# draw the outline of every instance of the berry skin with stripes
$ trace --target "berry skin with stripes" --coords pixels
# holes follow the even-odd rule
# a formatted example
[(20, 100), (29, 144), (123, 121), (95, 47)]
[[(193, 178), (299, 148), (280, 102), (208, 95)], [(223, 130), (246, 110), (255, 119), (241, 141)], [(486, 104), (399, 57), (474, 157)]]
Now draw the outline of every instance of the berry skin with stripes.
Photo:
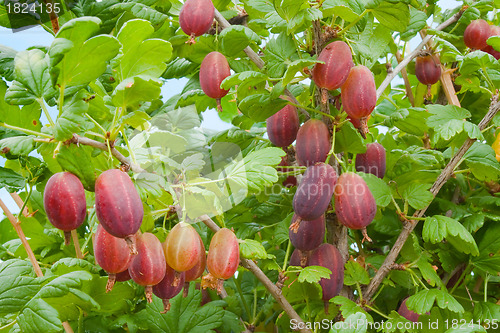
[(324, 163), (318, 163), (307, 168), (299, 185), (293, 199), (293, 208), (296, 215), (301, 218), (290, 226), (293, 232), (300, 224), (300, 220), (314, 220), (320, 218), (326, 211), (330, 203), (337, 179), (337, 175), (332, 166)]
[(439, 58), (435, 55), (423, 55), (425, 56), (420, 56), (416, 58), (415, 63), (415, 73), (419, 82), (425, 85), (432, 85), (438, 82), (440, 78), (441, 74), (441, 68)]
[(472, 49), (482, 49), (488, 46), (487, 40), (491, 35), (491, 27), (486, 21), (482, 19), (478, 19), (471, 22), (467, 27), (464, 32), (464, 42), (466, 46)]
[(360, 154), (357, 155), (355, 165), (356, 167), (356, 171), (367, 173), (370, 173), (382, 179), (384, 177), (386, 170), (386, 151), (384, 147), (380, 144), (375, 142), (367, 144), (367, 149), (366, 153)]
[[(302, 220), (300, 223), (298, 228), (294, 231), (289, 228), (289, 237), (292, 244), (295, 248), (304, 251), (310, 251), (318, 247), (323, 243), (325, 232), (325, 219), (323, 214), (319, 218), (312, 220)], [(292, 219), (292, 225), (299, 217), (295, 213)]]
[(212, 238), (209, 248), (207, 260), (207, 269), (213, 277), (219, 280), (217, 287), (219, 292), (221, 285), (221, 280), (226, 280), (233, 276), (237, 270), (240, 260), (239, 245), (238, 240), (234, 232), (226, 228), (222, 228), (216, 232)]
[(154, 286), (153, 287), (153, 293), (163, 301), (164, 309), (161, 313), (167, 313), (170, 309), (170, 304), (169, 300), (177, 295), (181, 291), (184, 286), (184, 281), (185, 277), (183, 272), (179, 278), (180, 280), (178, 284), (174, 285), (174, 282), (176, 278), (176, 271), (166, 264), (166, 272), (164, 277), (162, 281)]
[(325, 303), (325, 309), (326, 311), (328, 306), (327, 302), (332, 298), (340, 294), (344, 281), (344, 261), (338, 249), (332, 244), (325, 243), (312, 252), (308, 261), (308, 266), (319, 266), (327, 268), (331, 271), (331, 273), (328, 279), (322, 278), (319, 283), (321, 285), (323, 293), (322, 298)]
[(209, 97), (217, 100), (217, 105), (220, 112), (222, 109), (220, 99), (227, 95), (228, 90), (221, 88), (221, 84), (224, 79), (231, 75), (229, 63), (223, 54), (216, 51), (214, 51), (206, 55), (201, 64), (199, 75), (200, 83), (203, 92)]
[(104, 172), (97, 178), (95, 188), (95, 207), (97, 218), (105, 230), (112, 235), (119, 238), (124, 238), (129, 245), (132, 254), (136, 254), (133, 236), (140, 228), (144, 214), (142, 202), (136, 189), (128, 174), (118, 169), (112, 169)]
[(296, 141), (296, 155), (299, 165), (304, 166), (310, 166), (320, 162), (325, 162), (326, 159), (331, 147), (330, 136), (328, 128), (321, 120), (315, 119), (310, 119), (303, 124), (298, 131)]
[(124, 239), (115, 237), (110, 234), (99, 223), (93, 243), (94, 255), (96, 262), (101, 268), (108, 273), (108, 283), (106, 287), (106, 293), (112, 290), (116, 278), (116, 274), (120, 273), (128, 269), (132, 256), (130, 253), (128, 245)]
[(341, 89), (341, 94), (342, 104), (345, 111), (351, 118), (361, 119), (369, 116), (375, 108), (377, 99), (376, 94), (376, 87), (374, 77), (371, 71), (366, 67), (362, 65), (357, 65), (359, 66), (352, 67), (350, 71), (347, 79), (344, 83)]
[(370, 190), (362, 177), (352, 172), (345, 172), (339, 178), (334, 193), (335, 211), (340, 222), (347, 227), (353, 229), (364, 229), (372, 222), (377, 210), (376, 202)]
[(178, 272), (183, 272), (191, 269), (199, 262), (202, 251), (201, 241), (200, 237), (194, 227), (187, 223), (181, 222), (174, 226), (168, 235), (163, 245), (165, 255), (168, 265)]
[(64, 231), (65, 237), (65, 243), (69, 244), (71, 230), (78, 228), (84, 222), (86, 215), (86, 201), (84, 188), (78, 177), (71, 173), (67, 172), (59, 172), (50, 177), (45, 187), (43, 201), (45, 211), (50, 222), (57, 228)]
[(286, 105), (286, 106), (266, 120), (266, 126), (269, 139), (275, 146), (280, 147), (287, 147), (295, 141), (300, 125), (299, 117), (298, 116), (296, 107), (290, 105)]
[(313, 80), (318, 87), (327, 89), (328, 90), (335, 90), (342, 86), (348, 76), (350, 69), (354, 66), (351, 51), (348, 45), (342, 41), (334, 41), (326, 46), (321, 52), (317, 59), (324, 62), (324, 64), (319, 63), (315, 65), (312, 75)]
[(134, 255), (130, 263), (129, 270), (130, 275), (133, 281), (140, 285), (145, 286), (145, 291), (147, 302), (152, 303), (152, 287), (162, 281), (166, 273), (166, 262), (161, 242), (159, 240), (156, 236), (150, 233), (146, 233), (137, 236), (137, 250), (138, 254)]
[(215, 10), (214, 6), (211, 0), (186, 0), (179, 13), (179, 24), (184, 33), (191, 37), (187, 43), (194, 44), (194, 38), (202, 35), (208, 32), (213, 23)]

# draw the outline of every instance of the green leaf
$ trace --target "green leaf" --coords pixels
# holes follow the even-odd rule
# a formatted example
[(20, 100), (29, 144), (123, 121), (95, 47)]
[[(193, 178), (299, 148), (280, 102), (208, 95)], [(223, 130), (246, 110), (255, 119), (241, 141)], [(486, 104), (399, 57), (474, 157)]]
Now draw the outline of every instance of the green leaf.
[(331, 302), (340, 305), (340, 310), (344, 318), (348, 318), (350, 316), (357, 313), (363, 313), (367, 318), (367, 322), (373, 322), (373, 318), (357, 304), (353, 301), (348, 299), (348, 298), (341, 296), (337, 296), (333, 298), (332, 298)]
[(478, 247), (480, 254), (478, 257), (472, 258), (472, 261), (475, 266), (491, 274), (497, 274), (498, 271), (500, 271), (500, 237), (498, 237), (500, 230), (500, 223), (494, 223), (488, 225), (482, 228), (486, 228), (483, 236), (478, 243)]
[(335, 135), (335, 153), (347, 152), (354, 153), (366, 153), (366, 146), (359, 132), (350, 122), (346, 122), (341, 128)]
[(357, 283), (366, 285), (370, 283), (370, 278), (368, 274), (364, 268), (357, 262), (353, 260), (349, 260), (345, 265), (345, 270), (344, 285), (356, 285)]
[(265, 56), (265, 60), (267, 64), (267, 71), (269, 76), (274, 78), (278, 78), (283, 76), (288, 64), (297, 59), (295, 44), (292, 38), (285, 33), (281, 33), (276, 39), (272, 39), (266, 44), (266, 48), (264, 52)]
[(246, 239), (239, 242), (240, 253), (243, 258), (252, 259), (252, 260), (257, 259), (267, 259), (269, 256), (266, 251), (262, 244), (258, 241), (250, 239)]
[(469, 53), (465, 56), (459, 56), (457, 60), (461, 60), (460, 67), (460, 73), (465, 76), (476, 75), (479, 70), (494, 69), (499, 69), (500, 65), (493, 56), (487, 53), (478, 50)]
[(224, 311), (222, 307), (225, 302), (221, 302), (213, 301), (206, 305), (200, 307), (200, 303), (202, 298), (200, 290), (195, 290), (195, 285), (191, 283), (187, 297), (183, 297), (181, 293), (170, 300), (171, 308), (166, 314), (160, 314), (163, 309), (163, 304), (161, 300), (155, 296), (152, 303), (147, 304), (145, 309), (136, 314), (137, 319), (142, 323), (147, 331), (155, 333), (161, 333), (165, 332), (170, 333), (213, 333), (215, 328), (221, 327)]
[(54, 135), (57, 141), (64, 141), (72, 138), (74, 133), (80, 133), (85, 127), (86, 118), (82, 115), (89, 109), (89, 104), (85, 101), (87, 94), (85, 90), (81, 90), (69, 100), (65, 100), (62, 108), (63, 112), (57, 119), (54, 130)]
[(496, 320), (500, 317), (500, 305), (490, 302), (480, 302), (475, 302), (473, 313), (474, 321), (484, 322)]
[(17, 259), (11, 259), (0, 263), (0, 316), (11, 314), (20, 311), (25, 304), (37, 293), (40, 288), (40, 280), (35, 278), (34, 275), (33, 268), (29, 262)]
[(118, 3), (109, 8), (117, 15), (122, 15), (123, 12), (126, 11), (138, 18), (151, 22), (151, 24), (158, 25), (168, 21), (168, 16), (150, 7), (145, 4), (138, 2), (127, 2), (123, 3)]
[(232, 189), (233, 185), (236, 188), (240, 187), (247, 188), (251, 192), (256, 192), (266, 187), (270, 186), (278, 180), (276, 169), (273, 167), (281, 162), (281, 157), (285, 154), (282, 149), (271, 147), (273, 148), (266, 148), (251, 152), (242, 160), (232, 164), (225, 168), (223, 174), (225, 174)]
[(405, 31), (400, 34), (401, 39), (408, 41), (412, 39), (416, 34), (426, 26), (427, 15), (423, 12), (412, 7), (410, 7), (410, 20), (408, 25)]
[(336, 15), (348, 22), (351, 22), (357, 19), (359, 15), (350, 7), (348, 5), (351, 3), (345, 1), (337, 0), (325, 0), (322, 4), (323, 15), (324, 17)]
[[(6, 123), (9, 125), (16, 126), (18, 127), (35, 131), (41, 131), (40, 115), (41, 117), (41, 109), (39, 105), (35, 103), (30, 105), (26, 105), (20, 109), (17, 105), (12, 105), (7, 103), (3, 98), (7, 91), (7, 86), (4, 81), (0, 80), (0, 122)], [(13, 83), (9, 89), (10, 90), (15, 83)]]
[(11, 81), (14, 80), (14, 59), (16, 55), (17, 51), (13, 49), (3, 45), (0, 45), (0, 76), (4, 76), (7, 81)]
[(432, 194), (428, 189), (432, 186), (429, 184), (411, 184), (407, 187), (406, 187), (402, 194), (404, 200), (408, 201), (409, 205), (415, 209), (422, 209), (426, 207), (431, 203), (434, 198)]
[(25, 306), (17, 318), (19, 325), (23, 332), (59, 332), (62, 328), (61, 320), (74, 319), (79, 317), (80, 312), (79, 307), (87, 310), (98, 309), (99, 305), (88, 295), (80, 290), (84, 281), (92, 279), (92, 276), (88, 272), (82, 271), (75, 271), (56, 278), (41, 288), (38, 292)]
[(441, 279), (434, 268), (433, 267), (428, 261), (426, 257), (427, 256), (421, 256), (417, 262), (417, 266), (422, 274), (422, 277), (433, 287), (437, 285), (441, 288), (445, 287)]
[(117, 37), (122, 45), (122, 55), (116, 62), (115, 67), (118, 71), (120, 80), (133, 77), (138, 75), (159, 78), (167, 67), (166, 63), (172, 54), (172, 45), (167, 41), (160, 39), (148, 39), (154, 33), (154, 29), (150, 22), (138, 19), (134, 19), (126, 22), (119, 31)]
[(289, 84), (295, 77), (297, 73), (305, 68), (320, 62), (320, 61), (315, 60), (311, 59), (300, 59), (294, 61), (290, 63), (286, 71), (282, 82), (283, 86), (285, 86)]
[(356, 173), (363, 178), (368, 186), (371, 192), (375, 199), (377, 206), (384, 207), (388, 206), (391, 203), (392, 199), (391, 191), (389, 187), (383, 180), (372, 174), (361, 172)]
[(407, 133), (419, 136), (423, 136), (428, 129), (427, 122), (427, 118), (429, 117), (429, 113), (425, 109), (409, 108), (407, 109), (400, 109), (392, 113), (390, 116), (388, 125), (390, 126), (394, 125), (401, 130)]
[(81, 17), (69, 21), (61, 27), (61, 28), (49, 49), (50, 66), (51, 66), (50, 72), (54, 85), (58, 84), (66, 87), (86, 84), (94, 80), (106, 71), (108, 61), (116, 56), (120, 48), (120, 44), (115, 37), (107, 35), (101, 35), (92, 37), (99, 29), (101, 21), (95, 17)]
[(479, 251), (475, 241), (472, 236), (463, 225), (454, 219), (445, 216), (435, 215), (436, 216), (426, 218), (422, 233), (423, 240), (435, 244), (442, 241), (445, 238), (458, 250), (463, 253), (470, 254), (477, 256), (479, 255)]
[(471, 117), (470, 112), (462, 108), (452, 105), (448, 105), (444, 106), (440, 105), (428, 105), (427, 108), (430, 114), (432, 114), (427, 120), (427, 125), (436, 131), (437, 140), (441, 137), (445, 140), (450, 140), (454, 136), (458, 134), (464, 130), (464, 119)]
[(484, 143), (479, 142), (475, 142), (463, 157), (467, 165), (471, 170), (471, 171), (477, 179), (484, 181), (498, 180), (500, 176), (500, 165), (496, 159), (496, 155), (495, 152), (491, 146)]
[(55, 94), (55, 90), (52, 88), (48, 69), (48, 65), (45, 53), (38, 49), (29, 50), (17, 53), (15, 60), (15, 76), (16, 82), (13, 84), (12, 89), (7, 90), (6, 101), (13, 104), (30, 104), (37, 99), (45, 98), (48, 99)]
[(299, 274), (298, 279), (298, 281), (302, 283), (302, 282), (315, 283), (319, 282), (321, 278), (329, 278), (332, 273), (329, 269), (321, 266), (308, 266), (304, 268), (303, 268)]
[(127, 108), (129, 107), (133, 108), (137, 108), (139, 103), (141, 102), (153, 100), (159, 98), (161, 91), (162, 82), (152, 77), (144, 76), (134, 76), (136, 77), (131, 77), (124, 80), (114, 89), (112, 96), (112, 101), (115, 106)]
[(71, 172), (79, 178), (86, 190), (94, 191), (96, 176), (96, 172), (91, 154), (92, 150), (87, 147), (78, 147), (75, 145), (65, 145), (61, 147), (59, 152), (56, 156), (57, 161), (63, 170)]
[(26, 182), (23, 176), (10, 169), (2, 167), (0, 167), (0, 188), (6, 187), (9, 192), (16, 192), (24, 188)]
[(487, 44), (492, 46), (495, 50), (500, 51), (500, 36), (492, 36), (488, 38), (487, 43)]
[(383, 25), (392, 30), (402, 32), (406, 31), (408, 25), (410, 21), (410, 15), (409, 6), (403, 2), (394, 2), (384, 1), (380, 3), (380, 5), (372, 10), (373, 14), (378, 21)]
[(360, 313), (355, 313), (348, 316), (344, 321), (335, 323), (331, 329), (330, 329), (329, 333), (363, 333), (367, 332), (368, 327), (369, 326), (365, 324), (368, 322), (367, 315), (363, 313), (359, 312)]
[(288, 104), (286, 100), (279, 98), (274, 98), (269, 94), (256, 94), (245, 97), (238, 105), (241, 112), (257, 122), (263, 121), (277, 112)]
[(241, 25), (231, 25), (230, 27), (225, 29), (220, 33), (222, 52), (226, 55), (230, 57), (236, 56), (240, 52), (252, 42), (259, 44), (261, 43), (259, 36), (249, 28)]
[(14, 137), (11, 137), (0, 140), (0, 151), (5, 153), (9, 152), (14, 155), (28, 155), (34, 148), (34, 136), (18, 136)]

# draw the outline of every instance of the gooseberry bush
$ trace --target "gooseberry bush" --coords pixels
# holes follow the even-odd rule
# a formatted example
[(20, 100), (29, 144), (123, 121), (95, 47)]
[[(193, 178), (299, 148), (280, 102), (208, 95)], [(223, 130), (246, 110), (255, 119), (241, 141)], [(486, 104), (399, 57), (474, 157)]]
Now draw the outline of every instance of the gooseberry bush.
[[(43, 1), (37, 16), (12, 10), (14, 1), (0, 0), (0, 26), (15, 29), (11, 39), (33, 25), (41, 25), (53, 38), (50, 45), (36, 45), (20, 52), (0, 44), (0, 151), (5, 161), (0, 169), (0, 184), (20, 207), (12, 213), (1, 199), (0, 205), (6, 217), (0, 222), (0, 332), (11, 332), (379, 332), (496, 332), (500, 324), (500, 115), (500, 31), (499, 0), (466, 1), (444, 11), (435, 0), (335, 0), (161, 0)], [(201, 125), (206, 109), (217, 109), (219, 119), (231, 125), (229, 130), (207, 130)], [(162, 84), (184, 84), (180, 94), (162, 96)], [(60, 12), (49, 11), (57, 3)]]

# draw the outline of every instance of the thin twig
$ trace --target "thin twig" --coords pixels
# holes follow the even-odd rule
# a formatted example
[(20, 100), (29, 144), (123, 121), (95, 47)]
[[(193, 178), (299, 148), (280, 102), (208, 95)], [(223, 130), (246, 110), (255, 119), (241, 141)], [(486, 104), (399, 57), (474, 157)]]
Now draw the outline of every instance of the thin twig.
[[(16, 192), (13, 192), (9, 194), (11, 195), (11, 196), (20, 209), (22, 209), (24, 205), (24, 203), (22, 199)], [(22, 213), (24, 215), (22, 216), (28, 217), (29, 215), (29, 211), (27, 207), (25, 206)]]
[[(388, 74), (386, 78), (382, 83), (377, 90), (377, 99), (381, 97), (385, 89), (389, 86), (391, 82), (402, 70), (404, 68), (416, 57), (431, 38), (431, 36), (426, 36), (416, 48), (405, 58), (393, 69), (393, 71)], [(444, 22), (438, 26), (435, 30), (438, 31), (442, 30), (458, 20), (464, 11), (460, 11), (454, 15)]]
[[(267, 277), (264, 273), (252, 260), (241, 258), (240, 261), (241, 266), (245, 267), (254, 274), (266, 288), (280, 305), (287, 314), (290, 319), (295, 319), (298, 327), (305, 327), (305, 324), (302, 319), (297, 313), (290, 303), (286, 299), (282, 294), (280, 289)], [(216, 232), (220, 229), (218, 225), (207, 215), (203, 215), (198, 218), (205, 224), (205, 225), (213, 231)], [(311, 333), (311, 331), (305, 328), (301, 328), (299, 332), (307, 333)]]
[[(415, 102), (413, 93), (411, 85), (409, 81), (409, 80), (406, 68), (403, 68), (401, 71), (402, 76), (405, 84), (406, 94), (409, 101), (412, 107), (416, 106), (415, 105)], [(395, 55), (398, 62), (399, 63), (404, 60), (401, 54), (398, 49)]]
[(7, 207), (4, 202), (0, 199), (0, 207), (4, 212), (7, 217), (14, 228), (25, 249), (36, 274), (39, 277), (43, 276), (43, 273), (34, 254), (34, 253), (30, 246), (22, 229), (19, 221), (11, 212)]
[[(388, 254), (384, 262), (373, 278), (363, 294), (367, 302), (378, 288), (396, 260), (407, 239), (419, 221), (417, 218), (404, 223), (403, 228), (394, 245)], [(435, 197), (442, 187), (449, 179), (453, 175), (453, 171), (460, 162), (467, 151), (473, 144), (477, 140), (468, 138), (442, 171), (432, 186), (430, 190), (434, 197)], [(481, 130), (485, 128), (492, 119), (500, 110), (500, 103), (497, 95), (493, 96), (488, 113), (484, 117), (478, 125)], [(422, 217), (425, 213), (429, 206), (417, 211), (413, 215), (413, 217), (418, 218)]]
[[(101, 149), (102, 150), (107, 151), (108, 147), (106, 143), (101, 142), (81, 136), (74, 134), (71, 143), (85, 145)], [(110, 149), (113, 156), (123, 164), (129, 168), (136, 173), (145, 172), (145, 170), (138, 165), (130, 162), (129, 159), (119, 152), (116, 148), (113, 147)]]

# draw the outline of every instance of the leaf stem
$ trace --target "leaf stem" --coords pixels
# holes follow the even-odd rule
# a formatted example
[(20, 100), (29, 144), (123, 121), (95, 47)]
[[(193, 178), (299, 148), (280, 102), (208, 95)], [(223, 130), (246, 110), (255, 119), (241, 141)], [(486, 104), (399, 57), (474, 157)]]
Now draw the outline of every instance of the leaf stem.
[(390, 319), (389, 316), (388, 316), (384, 314), (380, 311), (373, 307), (367, 304), (364, 304), (364, 308), (365, 307), (378, 314), (384, 318), (388, 320)]
[(295, 106), (295, 107), (304, 109), (304, 110), (316, 113), (332, 119), (335, 119), (335, 117), (331, 115), (321, 111), (317, 110), (316, 109), (304, 106), (295, 103), (289, 102), (289, 105)]
[(348, 25), (341, 30), (337, 35), (341, 35), (347, 31), (360, 21), (371, 9), (365, 9), (357, 18)]
[(288, 242), (287, 249), (285, 255), (282, 271), (286, 271), (287, 265), (290, 255), (292, 245), (290, 239)]
[(43, 99), (41, 98), (36, 99), (37, 103), (38, 102), (42, 109), (51, 126), (54, 127), (55, 127), (55, 124), (51, 117), (49, 112), (45, 104)]
[(63, 112), (64, 94), (65, 88), (65, 84), (61, 84), (60, 88), (59, 89), (60, 93), (59, 94), (58, 105), (59, 115), (60, 117)]
[(103, 132), (104, 136), (106, 135), (107, 131), (92, 117), (87, 113), (85, 113), (85, 116), (92, 122)]
[(52, 139), (54, 138), (50, 135), (43, 133), (27, 129), (11, 125), (1, 122), (0, 121), (0, 126), (6, 128), (22, 132), (26, 134), (38, 136), (46, 138)]

